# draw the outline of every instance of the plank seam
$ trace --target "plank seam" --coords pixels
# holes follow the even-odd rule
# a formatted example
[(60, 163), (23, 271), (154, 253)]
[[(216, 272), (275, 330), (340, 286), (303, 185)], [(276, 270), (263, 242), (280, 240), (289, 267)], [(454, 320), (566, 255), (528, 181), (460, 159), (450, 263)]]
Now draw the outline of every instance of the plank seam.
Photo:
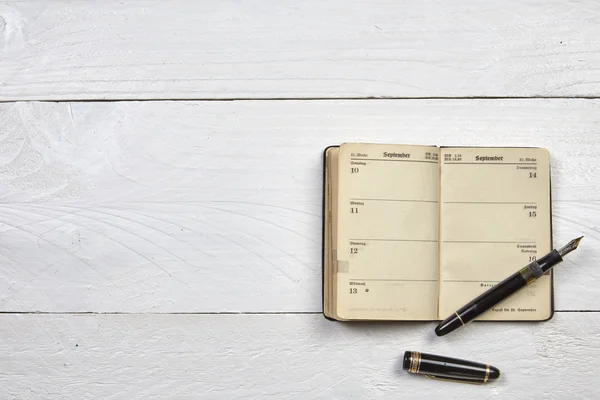
[(240, 97), (222, 98), (150, 98), (102, 99), (59, 99), (55, 100), (47, 99), (20, 99), (4, 100), (0, 99), (0, 103), (31, 102), (79, 103), (83, 103), (92, 102), (96, 103), (115, 102), (166, 102), (171, 101), (176, 102), (180, 101), (189, 102), (224, 102), (247, 101), (343, 101), (386, 100), (408, 100), (412, 101), (419, 100), (543, 100), (572, 99), (595, 100), (600, 99), (600, 96), (585, 96), (580, 96), (434, 96), (412, 97), (380, 96), (352, 97), (283, 97), (265, 98)]
[[(39, 315), (321, 315), (323, 312), (296, 312), (292, 311), (288, 312), (231, 312), (227, 311), (221, 312), (151, 312), (147, 313), (141, 312), (50, 312), (28, 311), (21, 312), (17, 311), (0, 311), (0, 315), (13, 315), (17, 314), (24, 315), (32, 314)], [(555, 310), (555, 313), (600, 313), (600, 310)], [(430, 321), (422, 321), (425, 322), (432, 322)]]

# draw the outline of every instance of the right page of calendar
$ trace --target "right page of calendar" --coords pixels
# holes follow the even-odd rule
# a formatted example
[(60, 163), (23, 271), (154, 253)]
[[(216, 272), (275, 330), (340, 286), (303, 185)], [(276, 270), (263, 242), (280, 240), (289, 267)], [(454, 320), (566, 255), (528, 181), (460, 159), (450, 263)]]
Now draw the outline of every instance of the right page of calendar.
[[(551, 248), (550, 163), (547, 150), (540, 148), (468, 148), (446, 147), (441, 149), (440, 156), (440, 231), (439, 244), (440, 274), (438, 318), (442, 320), (483, 292), (537, 258), (549, 252)], [(552, 284), (549, 272), (479, 317), (478, 320), (543, 320), (549, 318), (552, 312)]]

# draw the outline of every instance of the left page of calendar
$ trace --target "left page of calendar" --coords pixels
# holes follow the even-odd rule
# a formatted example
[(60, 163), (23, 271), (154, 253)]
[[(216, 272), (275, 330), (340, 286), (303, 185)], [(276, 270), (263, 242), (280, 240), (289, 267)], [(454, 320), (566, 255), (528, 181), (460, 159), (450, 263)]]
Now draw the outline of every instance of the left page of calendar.
[(382, 320), (435, 320), (438, 314), (439, 246), (439, 189), (440, 185), (439, 148), (434, 146), (344, 143), (340, 146), (338, 162), (336, 310), (337, 318), (343, 320), (361, 319)]

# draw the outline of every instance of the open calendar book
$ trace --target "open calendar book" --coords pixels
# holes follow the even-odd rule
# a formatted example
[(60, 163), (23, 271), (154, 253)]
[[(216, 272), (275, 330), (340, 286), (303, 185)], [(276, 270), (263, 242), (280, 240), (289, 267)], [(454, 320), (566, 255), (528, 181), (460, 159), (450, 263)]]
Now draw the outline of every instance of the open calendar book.
[[(541, 148), (447, 147), (411, 145), (346, 143), (326, 148), (324, 156), (323, 287), (323, 312), (327, 318), (339, 320), (437, 320), (442, 319), (513, 272), (551, 250), (550, 160), (548, 151)], [(479, 320), (542, 320), (550, 318), (553, 312), (552, 276), (551, 272), (481, 316)]]

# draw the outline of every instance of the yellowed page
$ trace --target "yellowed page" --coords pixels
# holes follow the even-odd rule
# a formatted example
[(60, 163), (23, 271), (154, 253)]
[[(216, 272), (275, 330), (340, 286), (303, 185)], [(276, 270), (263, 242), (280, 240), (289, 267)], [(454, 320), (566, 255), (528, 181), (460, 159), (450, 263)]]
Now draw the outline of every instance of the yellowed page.
[[(442, 148), (441, 154), (440, 269), (440, 319), (445, 318), (481, 293), (538, 257), (542, 256), (551, 250), (551, 227), (549, 153), (544, 149), (536, 148)], [(534, 320), (547, 319), (551, 314), (551, 279), (547, 274), (482, 315), (478, 320)]]
[(344, 144), (340, 146), (339, 163), (338, 234), (337, 314), (341, 319), (435, 320), (437, 316), (438, 284), (439, 186), (439, 148), (430, 146), (416, 146), (369, 144)]

